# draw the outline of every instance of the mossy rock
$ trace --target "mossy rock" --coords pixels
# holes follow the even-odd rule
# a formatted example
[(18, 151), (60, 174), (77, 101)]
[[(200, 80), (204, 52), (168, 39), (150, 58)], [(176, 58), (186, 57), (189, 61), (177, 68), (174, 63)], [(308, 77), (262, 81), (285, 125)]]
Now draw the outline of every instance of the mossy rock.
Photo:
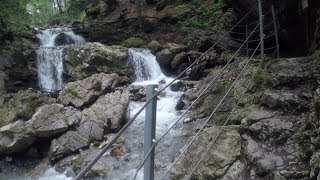
[(42, 106), (43, 104), (50, 103), (54, 102), (54, 100), (42, 95), (41, 93), (35, 93), (28, 91), (20, 91), (19, 93), (14, 96), (14, 97), (4, 104), (0, 110), (0, 127), (1, 127), (10, 123), (18, 120), (22, 120), (26, 121), (30, 119), (33, 115), (38, 107)]
[(139, 48), (145, 45), (145, 41), (143, 39), (135, 37), (132, 37), (124, 41), (123, 45), (126, 47), (131, 48), (131, 47), (138, 48)]

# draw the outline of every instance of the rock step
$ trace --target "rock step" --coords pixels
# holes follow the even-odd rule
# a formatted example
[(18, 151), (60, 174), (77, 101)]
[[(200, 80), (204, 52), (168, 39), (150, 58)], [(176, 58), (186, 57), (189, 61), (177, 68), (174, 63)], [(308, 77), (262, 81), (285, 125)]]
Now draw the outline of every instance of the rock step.
[(310, 95), (312, 98), (312, 94), (309, 93), (297, 92), (289, 90), (268, 90), (263, 93), (261, 100), (260, 98), (260, 103), (261, 105), (269, 108), (274, 110), (278, 110), (289, 113), (297, 114), (308, 111), (309, 109), (310, 99)]
[(267, 67), (268, 79), (268, 84), (272, 86), (273, 87), (281, 86), (285, 86), (294, 87), (301, 84), (304, 81), (310, 79), (311, 70), (310, 67), (310, 63), (308, 59), (304, 57), (300, 57), (302, 58), (292, 58), (275, 60), (271, 62), (270, 63)]

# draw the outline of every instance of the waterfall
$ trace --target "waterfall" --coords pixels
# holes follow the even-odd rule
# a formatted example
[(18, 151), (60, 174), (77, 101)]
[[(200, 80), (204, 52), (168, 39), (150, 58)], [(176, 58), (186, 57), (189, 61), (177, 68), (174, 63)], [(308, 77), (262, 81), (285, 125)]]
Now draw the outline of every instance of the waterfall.
[(130, 60), (132, 63), (134, 67), (135, 72), (136, 82), (151, 81), (155, 81), (159, 79), (160, 78), (165, 78), (165, 76), (162, 72), (159, 65), (158, 64), (155, 57), (151, 52), (151, 51), (147, 49), (142, 49), (133, 48), (129, 49), (129, 54)]
[[(147, 49), (142, 49), (131, 48), (129, 51), (131, 63), (132, 63), (134, 68), (136, 79), (133, 85), (144, 86), (152, 84), (158, 84), (159, 89), (165, 85), (173, 80), (173, 78), (168, 77), (163, 74), (159, 65), (156, 60), (155, 56), (151, 52), (151, 51)], [(183, 92), (172, 92), (169, 88), (164, 91), (162, 96), (158, 97), (157, 106), (157, 131), (160, 132), (167, 128), (174, 120), (178, 118), (177, 111), (176, 113), (175, 107), (181, 96)], [(144, 104), (140, 102), (130, 102), (129, 107), (130, 115), (134, 115)], [(144, 122), (145, 112), (142, 112), (138, 117), (136, 122), (140, 123)]]
[(37, 59), (38, 77), (39, 85), (42, 90), (49, 92), (53, 92), (59, 90), (61, 90), (63, 81), (62, 77), (63, 71), (63, 48), (65, 47), (60, 44), (83, 43), (86, 41), (82, 37), (74, 34), (71, 29), (67, 28), (55, 28), (53, 29), (39, 30), (39, 33), (37, 35), (41, 42), (40, 48), (36, 51), (37, 55)]

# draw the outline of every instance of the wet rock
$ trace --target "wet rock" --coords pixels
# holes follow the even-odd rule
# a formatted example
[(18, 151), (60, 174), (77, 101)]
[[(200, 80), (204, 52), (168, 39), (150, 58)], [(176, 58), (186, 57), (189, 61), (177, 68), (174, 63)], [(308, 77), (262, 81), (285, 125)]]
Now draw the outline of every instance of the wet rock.
[(147, 46), (148, 49), (150, 49), (150, 51), (154, 54), (160, 51), (163, 47), (158, 41), (152, 40)]
[(186, 91), (187, 89), (187, 87), (185, 83), (181, 81), (179, 81), (174, 83), (170, 86), (170, 89), (175, 92), (182, 91)]
[(188, 58), (187, 53), (183, 52), (180, 53), (176, 55), (171, 63), (171, 68), (175, 70), (178, 69), (179, 66), (184, 62), (188, 62)]
[(130, 89), (130, 100), (135, 101), (141, 101), (145, 100), (146, 96), (146, 92), (145, 88), (141, 86), (142, 87), (132, 87), (132, 89)]
[(168, 49), (164, 49), (160, 51), (156, 54), (156, 59), (160, 66), (164, 68), (166, 67), (170, 67), (171, 64), (173, 59), (175, 56), (175, 54), (169, 51), (171, 50)]
[(22, 121), (17, 121), (15, 122), (7, 125), (1, 128), (0, 129), (0, 155), (7, 154), (9, 154), (17, 152), (22, 152), (29, 147), (34, 143), (36, 139), (36, 135), (35, 132), (30, 125)]
[(76, 44), (68, 46), (64, 49), (65, 69), (66, 73), (70, 80), (76, 80), (83, 79), (89, 77), (94, 74), (103, 72), (108, 74), (111, 73), (115, 73), (119, 75), (123, 75), (129, 77), (133, 77), (133, 69), (129, 68), (128, 53), (128, 49), (124, 47), (120, 46), (106, 46), (100, 43), (87, 43), (85, 44)]
[(188, 75), (190, 80), (198, 80), (202, 78), (203, 77), (203, 73), (206, 66), (206, 62), (201, 62), (203, 63), (198, 64), (191, 68), (191, 69)]
[(63, 105), (57, 104), (53, 104), (51, 105), (46, 105), (40, 108), (30, 120), (28, 121), (34, 129), (38, 137), (51, 137), (62, 133), (65, 132), (72, 126), (79, 123), (81, 117), (81, 113), (80, 112), (68, 107), (65, 108)]
[(59, 159), (65, 156), (73, 153), (78, 151), (79, 150), (88, 146), (89, 145), (89, 141), (78, 133), (79, 132), (73, 131), (69, 131), (67, 132), (59, 137), (60, 138), (54, 139), (51, 143), (51, 145), (48, 154), (51, 161), (54, 161)]
[(175, 56), (185, 50), (186, 50), (186, 47), (181, 45), (170, 43), (169, 43), (165, 45), (163, 50), (159, 51), (156, 55), (156, 59), (162, 69), (163, 69), (167, 72), (168, 72), (172, 71), (171, 66), (173, 60)]
[[(221, 135), (217, 140), (213, 148), (211, 148), (205, 158), (203, 159), (202, 164), (195, 172), (192, 178), (199, 179), (214, 179), (219, 177), (225, 174), (228, 170), (230, 166), (232, 166), (235, 161), (240, 154), (241, 146), (241, 140), (240, 136), (237, 131), (238, 127), (234, 126), (230, 126), (225, 129)], [(172, 178), (181, 179), (185, 178), (189, 173), (194, 166), (198, 161), (206, 150), (206, 146), (198, 145), (201, 144), (206, 144), (210, 143), (212, 137), (219, 131), (219, 127), (213, 127), (205, 130), (196, 140), (197, 143), (192, 144), (185, 154), (175, 165), (171, 171), (170, 174)], [(198, 157), (200, 158), (193, 158)]]
[(58, 34), (54, 41), (55, 46), (59, 46), (63, 45), (72, 44), (76, 42), (71, 38), (73, 37), (71, 37), (65, 33), (61, 33), (59, 34)]
[(31, 90), (28, 90), (24, 91), (20, 91), (16, 94), (14, 94), (12, 98), (7, 102), (6, 102), (0, 110), (0, 126), (2, 126), (7, 125), (7, 124), (18, 120), (22, 120), (26, 121), (30, 119), (33, 115), (38, 107), (39, 107), (45, 104), (50, 104), (55, 102), (55, 100), (48, 97), (44, 95), (40, 92), (32, 92)]
[(178, 111), (183, 110), (187, 108), (187, 104), (188, 104), (186, 100), (186, 96), (187, 95), (183, 94), (180, 99), (177, 103), (175, 107), (176, 110)]
[(101, 140), (106, 132), (116, 130), (120, 128), (123, 121), (125, 117), (127, 108), (129, 101), (129, 93), (126, 91), (123, 92), (119, 91), (115, 91), (115, 92), (107, 94), (101, 97), (89, 108), (84, 110), (82, 114), (80, 125), (77, 129), (80, 134), (88, 139), (93, 140)]
[(65, 87), (61, 92), (59, 96), (59, 100), (65, 105), (70, 105), (74, 106), (78, 108), (82, 108), (88, 105), (90, 105), (97, 100), (100, 95), (108, 93), (113, 91), (117, 84), (120, 78), (117, 74), (107, 74), (102, 73), (98, 74), (95, 74), (88, 78), (74, 82), (68, 83)]

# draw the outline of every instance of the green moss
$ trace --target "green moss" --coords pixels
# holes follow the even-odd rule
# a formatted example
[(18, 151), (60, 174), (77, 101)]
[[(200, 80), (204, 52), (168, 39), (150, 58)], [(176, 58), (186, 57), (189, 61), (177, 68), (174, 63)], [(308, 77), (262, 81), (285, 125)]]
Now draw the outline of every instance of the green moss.
[(145, 43), (143, 39), (134, 37), (132, 37), (124, 41), (123, 45), (126, 47), (134, 47), (138, 48), (143, 46)]
[(66, 124), (68, 124), (68, 118), (65, 114), (64, 117), (64, 119), (63, 119)]
[(223, 32), (225, 31), (229, 24), (230, 18), (232, 17), (233, 13), (232, 9), (225, 9), (226, 5), (226, 0), (218, 0), (204, 3), (202, 0), (195, 0), (188, 3), (179, 2), (182, 3), (178, 6), (178, 10), (173, 13), (173, 16), (178, 19), (178, 23), (182, 32), (187, 32), (191, 28), (195, 27), (196, 28), (210, 28), (214, 27), (217, 30)]
[(213, 94), (220, 94), (224, 92), (227, 88), (228, 87), (228, 83), (226, 82), (220, 82), (219, 84), (215, 86), (215, 87), (212, 91)]
[(267, 76), (265, 71), (263, 70), (258, 70), (258, 71), (254, 77), (253, 80), (253, 85), (252, 89), (257, 90), (259, 90), (265, 88), (267, 84)]
[[(224, 125), (224, 124), (230, 115), (230, 112), (218, 112), (216, 113), (215, 113), (212, 123), (215, 125), (221, 126)], [(228, 121), (229, 122), (225, 125), (240, 125), (241, 123), (241, 117), (239, 116), (232, 115)]]
[(65, 89), (64, 92), (66, 94), (68, 94), (74, 97), (74, 98), (83, 99), (77, 92), (72, 89), (74, 88), (68, 88), (70, 89)]

